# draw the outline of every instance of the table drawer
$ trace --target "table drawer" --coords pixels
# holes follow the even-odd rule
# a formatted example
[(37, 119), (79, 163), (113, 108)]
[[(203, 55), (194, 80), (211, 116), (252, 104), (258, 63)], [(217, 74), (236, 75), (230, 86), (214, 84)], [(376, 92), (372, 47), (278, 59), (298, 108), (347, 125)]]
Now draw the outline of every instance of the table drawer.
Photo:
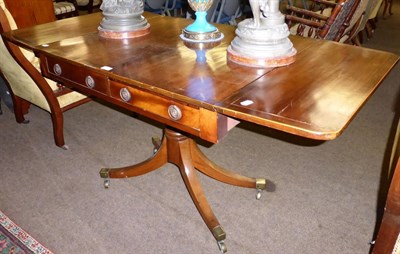
[(127, 103), (142, 110), (159, 116), (168, 121), (174, 122), (191, 127), (195, 129), (199, 129), (199, 123), (200, 113), (199, 108), (183, 104), (161, 96), (157, 95), (139, 89), (133, 88), (110, 80), (111, 96), (112, 97), (122, 102)]
[(110, 97), (118, 101), (121, 106), (158, 121), (159, 122), (197, 136), (210, 142), (217, 143), (219, 139), (223, 137), (228, 130), (227, 127), (227, 117), (218, 114), (217, 112), (179, 102), (169, 98), (154, 94), (150, 92), (139, 89), (114, 81), (110, 80)]
[(78, 84), (84, 87), (101, 93), (107, 95), (109, 94), (109, 90), (108, 79), (107, 77), (97, 73), (88, 71), (71, 64), (63, 62), (48, 57), (46, 58), (47, 66), (47, 71), (51, 79), (53, 75), (55, 79), (64, 81), (71, 82)]

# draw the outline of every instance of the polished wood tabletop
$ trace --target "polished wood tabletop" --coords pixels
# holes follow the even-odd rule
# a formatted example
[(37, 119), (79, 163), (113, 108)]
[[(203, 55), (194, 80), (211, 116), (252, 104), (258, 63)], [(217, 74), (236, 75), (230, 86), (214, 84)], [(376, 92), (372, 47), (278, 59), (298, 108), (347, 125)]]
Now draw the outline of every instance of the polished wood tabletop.
[[(227, 61), (226, 49), (234, 37), (235, 26), (217, 25), (225, 36), (221, 43), (206, 51), (206, 63), (196, 62), (196, 51), (180, 39), (181, 30), (191, 23), (191, 20), (167, 17), (146, 13), (144, 14), (151, 26), (151, 34), (140, 38), (119, 40), (98, 37), (98, 26), (102, 17), (100, 12), (10, 32), (4, 36), (17, 44), (48, 55), (74, 62), (121, 82), (196, 106), (215, 111), (226, 116), (255, 123), (312, 139), (328, 140), (336, 138), (344, 129), (398, 60), (399, 56), (389, 53), (327, 41), (295, 37), (290, 37), (297, 51), (296, 61), (289, 66), (267, 69), (260, 69), (241, 66)], [(111, 71), (101, 70), (103, 66), (113, 67)]]
[(240, 175), (220, 167), (206, 157), (198, 147), (192, 135), (214, 143), (222, 139), (238, 121), (247, 121), (304, 137), (322, 140), (334, 139), (341, 133), (397, 62), (400, 58), (394, 54), (326, 41), (295, 37), (290, 37), (297, 51), (296, 61), (288, 66), (276, 68), (251, 68), (232, 63), (227, 60), (227, 48), (235, 35), (235, 27), (227, 25), (216, 25), (224, 35), (222, 42), (205, 44), (186, 43), (179, 38), (183, 29), (193, 21), (187, 19), (166, 17), (148, 13), (144, 14), (151, 26), (150, 35), (132, 39), (112, 39), (99, 36), (98, 29), (102, 16), (100, 12), (8, 32), (2, 35), (6, 40), (34, 51), (41, 61), (42, 74), (87, 95), (99, 98), (157, 121), (165, 126), (163, 140), (154, 140), (154, 154), (149, 159), (134, 165), (118, 168), (102, 168), (99, 175), (104, 179), (105, 188), (109, 186), (109, 179), (134, 177), (151, 172), (168, 163), (178, 166), (187, 189), (202, 218), (216, 240), (221, 251), (226, 252), (226, 234), (211, 208), (196, 173), (198, 171), (221, 182), (237, 186), (257, 189), (256, 198), (260, 198), (261, 192), (272, 184), (264, 178), (253, 178)]

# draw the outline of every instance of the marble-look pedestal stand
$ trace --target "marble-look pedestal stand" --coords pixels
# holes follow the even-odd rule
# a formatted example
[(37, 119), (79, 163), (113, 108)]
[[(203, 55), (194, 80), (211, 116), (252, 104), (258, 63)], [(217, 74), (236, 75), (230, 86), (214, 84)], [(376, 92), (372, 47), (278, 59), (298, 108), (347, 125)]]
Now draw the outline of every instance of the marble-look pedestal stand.
[(127, 0), (123, 1), (115, 0), (104, 0), (100, 8), (103, 12), (103, 18), (98, 29), (101, 37), (116, 39), (120, 39), (133, 38), (142, 36), (146, 35), (150, 33), (150, 26), (146, 19), (142, 15), (144, 8), (144, 0)]
[(254, 18), (244, 20), (238, 24), (236, 31), (236, 36), (227, 50), (228, 54), (228, 60), (243, 65), (254, 67), (277, 67), (292, 64), (295, 60), (296, 51), (288, 37), (289, 33), (288, 27), (284, 22), (284, 17), (279, 10), (279, 0), (250, 0)]

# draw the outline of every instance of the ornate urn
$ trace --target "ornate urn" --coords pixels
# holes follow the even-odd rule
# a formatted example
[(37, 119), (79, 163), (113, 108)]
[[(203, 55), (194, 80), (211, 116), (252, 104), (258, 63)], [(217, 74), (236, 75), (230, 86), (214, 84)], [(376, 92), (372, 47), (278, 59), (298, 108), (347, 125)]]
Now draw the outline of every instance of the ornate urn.
[(183, 29), (181, 36), (182, 40), (197, 42), (209, 42), (221, 40), (223, 38), (223, 34), (213, 25), (209, 23), (206, 19), (207, 14), (207, 10), (212, 6), (214, 0), (188, 0), (189, 5), (195, 12), (196, 19), (192, 24)]

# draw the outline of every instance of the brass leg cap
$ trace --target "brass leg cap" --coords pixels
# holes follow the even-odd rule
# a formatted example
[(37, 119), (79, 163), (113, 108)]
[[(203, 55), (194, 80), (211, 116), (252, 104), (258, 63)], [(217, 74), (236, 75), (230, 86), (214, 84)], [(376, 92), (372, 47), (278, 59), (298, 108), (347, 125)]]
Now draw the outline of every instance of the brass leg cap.
[(107, 168), (102, 168), (100, 171), (100, 177), (103, 178), (109, 178), (109, 169)]
[(267, 184), (267, 180), (265, 179), (256, 179), (256, 189), (258, 190), (262, 190), (266, 189)]
[(217, 241), (221, 241), (225, 239), (226, 239), (226, 234), (220, 225), (216, 226), (216, 227), (212, 229), (212, 233), (214, 237)]

